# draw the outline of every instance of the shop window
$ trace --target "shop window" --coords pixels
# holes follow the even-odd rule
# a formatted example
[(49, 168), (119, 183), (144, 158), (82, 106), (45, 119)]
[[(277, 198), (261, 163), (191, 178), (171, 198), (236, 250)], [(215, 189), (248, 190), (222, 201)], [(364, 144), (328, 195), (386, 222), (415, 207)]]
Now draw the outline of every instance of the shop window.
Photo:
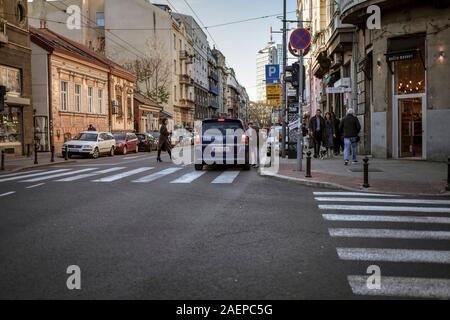
[(418, 56), (418, 58), (412, 60), (408, 60), (395, 62), (395, 91), (396, 95), (414, 94), (425, 93), (425, 71), (422, 60)]
[(20, 143), (22, 140), (22, 131), (23, 119), (22, 112), (21, 108), (11, 107), (5, 107), (4, 111), (0, 113), (0, 146), (9, 144), (14, 143)]

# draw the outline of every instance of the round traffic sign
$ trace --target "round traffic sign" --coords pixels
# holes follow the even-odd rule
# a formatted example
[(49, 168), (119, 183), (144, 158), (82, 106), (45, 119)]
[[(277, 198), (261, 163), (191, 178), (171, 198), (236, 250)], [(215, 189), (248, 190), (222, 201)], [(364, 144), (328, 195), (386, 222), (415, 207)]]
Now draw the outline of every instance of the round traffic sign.
[(311, 43), (311, 36), (310, 32), (306, 29), (302, 28), (298, 28), (292, 32), (290, 39), (290, 43), (292, 47), (298, 50), (303, 50), (309, 47)]

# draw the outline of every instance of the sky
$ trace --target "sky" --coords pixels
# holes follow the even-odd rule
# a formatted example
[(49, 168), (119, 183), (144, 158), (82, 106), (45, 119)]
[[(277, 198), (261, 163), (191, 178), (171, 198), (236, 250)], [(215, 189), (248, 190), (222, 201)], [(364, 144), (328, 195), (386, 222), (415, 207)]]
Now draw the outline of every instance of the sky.
[[(208, 29), (214, 40), (208, 35), (211, 47), (216, 43), (219, 50), (221, 50), (226, 57), (228, 66), (234, 67), (238, 80), (247, 90), (251, 100), (256, 100), (256, 54), (260, 49), (264, 48), (269, 40), (270, 35), (269, 30), (272, 25), (274, 31), (280, 31), (283, 22), (275, 17), (272, 17), (253, 21), (212, 28)], [(246, 19), (278, 14), (282, 15), (283, 9), (283, 0), (152, 0), (153, 3), (159, 3), (168, 4), (178, 12), (194, 16), (194, 15), (184, 1), (187, 1), (199, 17), (206, 27)], [(293, 12), (288, 14), (288, 18), (295, 19), (296, 0), (287, 0), (287, 12)], [(274, 42), (281, 43), (282, 39), (281, 34), (273, 34)]]

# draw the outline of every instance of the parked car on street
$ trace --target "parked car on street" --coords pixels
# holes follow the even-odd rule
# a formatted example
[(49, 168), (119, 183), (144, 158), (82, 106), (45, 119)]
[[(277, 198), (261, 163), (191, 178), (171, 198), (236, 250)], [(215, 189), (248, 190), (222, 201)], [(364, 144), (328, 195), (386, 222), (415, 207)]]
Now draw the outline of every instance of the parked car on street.
[(197, 134), (195, 137), (194, 151), (195, 157), (195, 170), (202, 171), (205, 164), (212, 165), (218, 164), (229, 165), (243, 165), (244, 170), (250, 170), (249, 149), (249, 138), (245, 133), (242, 120), (218, 118), (220, 119), (204, 120), (202, 123), (201, 135)]
[(156, 151), (157, 149), (158, 143), (158, 139), (156, 138), (152, 135), (148, 133), (144, 133), (140, 134), (137, 134), (137, 138), (139, 139), (139, 151), (142, 152), (147, 152)]
[(107, 132), (96, 132), (89, 131), (85, 132), (81, 132), (77, 137), (72, 140), (68, 141), (63, 145), (62, 152), (64, 157), (67, 151), (68, 158), (70, 158), (74, 155), (86, 156), (90, 156), (96, 159), (102, 154), (107, 154), (110, 156), (114, 156), (116, 145), (116, 141), (114, 137), (111, 133)]
[(116, 141), (116, 154), (121, 154), (125, 155), (129, 153), (130, 152), (138, 153), (139, 151), (139, 141), (137, 136), (133, 133), (128, 133), (122, 132), (124, 133), (114, 133), (114, 137)]

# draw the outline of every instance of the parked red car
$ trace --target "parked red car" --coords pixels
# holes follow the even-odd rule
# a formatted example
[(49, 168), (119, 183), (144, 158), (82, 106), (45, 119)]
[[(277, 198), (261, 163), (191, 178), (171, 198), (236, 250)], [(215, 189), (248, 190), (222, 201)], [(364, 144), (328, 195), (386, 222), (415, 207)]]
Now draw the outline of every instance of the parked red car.
[(116, 141), (116, 151), (115, 149), (116, 154), (121, 154), (125, 155), (130, 152), (133, 152), (138, 153), (139, 151), (139, 141), (135, 133), (116, 133), (115, 132), (114, 137)]

